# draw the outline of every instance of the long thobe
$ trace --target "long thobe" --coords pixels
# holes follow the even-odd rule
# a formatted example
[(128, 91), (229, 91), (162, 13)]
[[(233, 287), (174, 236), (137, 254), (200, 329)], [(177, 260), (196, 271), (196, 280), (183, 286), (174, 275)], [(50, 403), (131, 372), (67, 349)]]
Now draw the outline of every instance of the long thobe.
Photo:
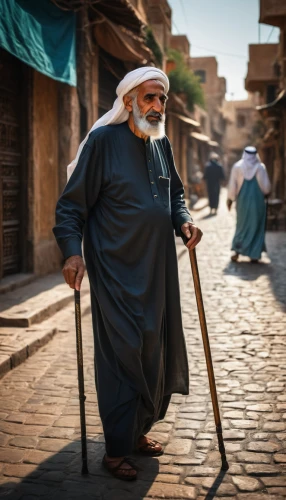
[(103, 423), (107, 453), (111, 456), (122, 456), (130, 453), (135, 448), (139, 436), (148, 432), (156, 421), (164, 417), (172, 393), (188, 394), (188, 365), (182, 325), (174, 231), (182, 237), (181, 224), (192, 220), (183, 200), (183, 186), (175, 167), (171, 147), (167, 138), (145, 141), (134, 134), (126, 123), (101, 127), (92, 132), (82, 152), (76, 168), (57, 204), (54, 233), (65, 259), (73, 255), (81, 255), (82, 235), (84, 243), (84, 254), (90, 283), (95, 353), (95, 377), (100, 415)]
[(225, 178), (223, 168), (220, 164), (214, 161), (211, 161), (206, 164), (204, 174), (204, 180), (206, 181), (209, 203), (210, 209), (218, 209), (219, 200), (220, 188), (221, 183)]
[(245, 178), (236, 200), (237, 218), (236, 229), (231, 248), (233, 250), (237, 253), (248, 257), (254, 260), (257, 260), (261, 258), (261, 252), (266, 251), (265, 238), (266, 210), (266, 204), (264, 199), (264, 195), (259, 186), (256, 176), (247, 181)]
[(231, 249), (237, 253), (248, 257), (254, 260), (260, 259), (262, 251), (266, 251), (265, 239), (266, 207), (264, 197), (270, 193), (271, 185), (265, 165), (258, 162), (253, 165), (246, 165), (244, 169), (244, 161), (241, 160), (232, 167), (228, 189), (228, 199), (233, 201), (236, 200), (237, 219), (235, 235), (234, 236)]

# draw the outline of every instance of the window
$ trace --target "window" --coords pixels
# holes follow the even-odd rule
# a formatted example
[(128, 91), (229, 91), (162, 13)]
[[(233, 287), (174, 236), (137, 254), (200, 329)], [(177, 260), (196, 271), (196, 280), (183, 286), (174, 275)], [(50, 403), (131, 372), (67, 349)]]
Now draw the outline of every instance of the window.
[(200, 81), (200, 83), (206, 83), (206, 71), (204, 70), (196, 70), (195, 73), (195, 75), (199, 77)]
[(237, 117), (237, 126), (238, 128), (242, 128), (245, 127), (246, 123), (246, 119), (244, 115), (240, 114), (238, 114)]

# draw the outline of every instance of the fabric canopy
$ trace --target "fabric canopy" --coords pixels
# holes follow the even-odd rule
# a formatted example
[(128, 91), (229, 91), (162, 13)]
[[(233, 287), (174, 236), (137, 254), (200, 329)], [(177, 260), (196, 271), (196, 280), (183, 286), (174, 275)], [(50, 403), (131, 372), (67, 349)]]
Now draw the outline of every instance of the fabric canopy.
[(169, 116), (170, 115), (176, 116), (179, 120), (183, 121), (183, 122), (193, 126), (193, 127), (197, 127), (196, 128), (200, 126), (200, 123), (190, 118), (180, 114), (173, 112), (168, 112)]
[(210, 140), (211, 139), (207, 136), (203, 134), (197, 132), (193, 132), (189, 135), (195, 139), (203, 142), (209, 142)]
[(53, 3), (48, 0), (1, 0), (0, 5), (0, 46), (25, 63), (42, 73), (54, 79), (76, 86), (75, 28), (75, 14), (72, 12), (65, 12), (56, 7)]
[(127, 62), (131, 62), (142, 65), (152, 62), (152, 53), (144, 43), (144, 39), (135, 35), (124, 27), (118, 24), (115, 24), (105, 17), (102, 17), (101, 21), (95, 24), (94, 30), (95, 38), (99, 46), (114, 57)]

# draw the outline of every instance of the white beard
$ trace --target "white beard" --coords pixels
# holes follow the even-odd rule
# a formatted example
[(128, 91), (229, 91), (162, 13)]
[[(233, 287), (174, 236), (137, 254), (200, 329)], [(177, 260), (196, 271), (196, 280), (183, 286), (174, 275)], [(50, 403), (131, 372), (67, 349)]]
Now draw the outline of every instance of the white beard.
[(165, 114), (163, 114), (161, 121), (155, 121), (151, 124), (147, 119), (149, 112), (145, 115), (142, 115), (138, 106), (137, 101), (137, 96), (133, 101), (133, 117), (135, 126), (145, 135), (149, 136), (155, 139), (162, 139), (165, 135)]

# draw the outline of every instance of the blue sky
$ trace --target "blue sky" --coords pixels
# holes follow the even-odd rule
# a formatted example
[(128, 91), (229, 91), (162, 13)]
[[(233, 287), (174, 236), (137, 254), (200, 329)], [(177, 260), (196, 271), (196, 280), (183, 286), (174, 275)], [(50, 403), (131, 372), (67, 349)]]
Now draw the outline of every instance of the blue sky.
[[(217, 59), (219, 75), (227, 78), (227, 99), (243, 99), (248, 96), (244, 88), (244, 79), (247, 72), (248, 50), (248, 44), (259, 42), (259, 0), (167, 0), (172, 9), (173, 21), (172, 30), (173, 34), (186, 34), (191, 44), (191, 57), (215, 55)], [(260, 25), (260, 37), (261, 43), (278, 43), (279, 29), (266, 25)]]

